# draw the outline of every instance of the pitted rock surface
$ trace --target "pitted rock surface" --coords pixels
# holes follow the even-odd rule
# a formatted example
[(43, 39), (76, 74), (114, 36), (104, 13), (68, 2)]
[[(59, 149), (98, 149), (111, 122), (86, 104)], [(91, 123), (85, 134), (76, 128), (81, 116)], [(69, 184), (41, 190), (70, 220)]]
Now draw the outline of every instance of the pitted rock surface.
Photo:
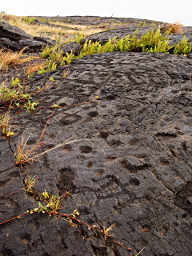
[[(63, 256), (121, 256), (134, 255), (144, 248), (142, 255), (151, 256), (191, 256), (192, 252), (192, 198), (192, 157), (192, 85), (191, 81), (192, 67), (192, 60), (186, 57), (165, 54), (125, 53), (115, 52), (89, 56), (73, 61), (70, 66), (58, 68), (52, 75), (55, 79), (53, 86), (35, 97), (40, 101), (40, 106), (35, 113), (18, 113), (14, 117), (14, 124), (18, 129), (18, 135), (13, 137), (10, 142), (13, 151), (22, 133), (31, 135), (29, 143), (33, 144), (38, 138), (48, 118), (52, 114), (49, 124), (44, 137), (45, 149), (52, 147), (69, 140), (74, 141), (42, 156), (39, 161), (26, 168), (29, 174), (38, 176), (38, 182), (34, 187), (40, 191), (46, 190), (56, 194), (62, 195), (68, 190), (72, 196), (63, 202), (64, 212), (71, 213), (75, 209), (79, 210), (81, 218), (91, 224), (98, 223), (106, 227), (116, 224), (111, 233), (115, 239), (132, 248), (130, 252), (123, 248), (113, 244), (105, 244), (100, 238), (91, 237), (83, 241), (82, 234), (63, 220), (40, 215), (32, 215), (1, 226), (0, 255), (22, 256), (26, 255), (35, 256)], [(14, 157), (6, 141), (2, 138), (0, 142), (0, 220), (6, 219), (19, 214), (35, 205), (34, 199), (24, 194), (23, 185), (21, 180), (25, 172), (25, 168), (20, 171), (14, 164)], [(38, 76), (31, 79), (31, 83), (35, 88), (44, 77)], [(55, 103), (60, 104), (60, 108), (54, 111), (50, 106)], [(68, 77), (63, 79), (63, 71), (68, 70)]]

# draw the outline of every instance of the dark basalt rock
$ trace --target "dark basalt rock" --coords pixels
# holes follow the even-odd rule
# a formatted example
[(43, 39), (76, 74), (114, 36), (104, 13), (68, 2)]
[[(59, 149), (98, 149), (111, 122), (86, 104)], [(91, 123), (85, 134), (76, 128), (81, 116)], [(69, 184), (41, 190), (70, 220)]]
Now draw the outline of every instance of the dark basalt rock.
[[(67, 79), (63, 79), (63, 73), (66, 67), (59, 67), (52, 75), (57, 78), (51, 88), (34, 96), (34, 100), (38, 100), (40, 104), (36, 111), (32, 113), (17, 113), (13, 118), (13, 122), (19, 133), (10, 140), (11, 149), (5, 139), (0, 138), (0, 222), (37, 206), (35, 198), (24, 194), (22, 180), (26, 172), (25, 168), (20, 170), (14, 166), (14, 156), (13, 151), (22, 133), (31, 135), (31, 141), (38, 139), (47, 120), (52, 113), (44, 138), (46, 145), (44, 150), (66, 141), (69, 137), (77, 141), (49, 152), (40, 158), (40, 162), (34, 162), (31, 166), (27, 166), (28, 173), (32, 176), (38, 175), (38, 181), (34, 188), (38, 191), (46, 190), (51, 193), (62, 195), (67, 191), (71, 193), (71, 197), (63, 201), (63, 211), (71, 214), (75, 208), (80, 212), (80, 218), (90, 224), (98, 224), (108, 227), (115, 224), (111, 232), (114, 238), (132, 249), (131, 252), (109, 241), (105, 241), (91, 234), (83, 227), (78, 231), (63, 220), (42, 215), (31, 215), (0, 226), (0, 255), (25, 256), (23, 255), (38, 256), (52, 255), (61, 256), (120, 256), (135, 255), (144, 247), (142, 254), (149, 256), (192, 256), (192, 250), (192, 167), (192, 86), (191, 75), (192, 59), (187, 57), (168, 54), (119, 52), (88, 56), (74, 61), (67, 67), (68, 73)], [(45, 83), (44, 76), (34, 76), (30, 85), (35, 87)], [(55, 103), (61, 103), (61, 107), (53, 111), (50, 106)]]
[(18, 51), (24, 48), (25, 47), (27, 47), (26, 51), (31, 52), (39, 51), (42, 47), (43, 45), (47, 44), (51, 44), (55, 43), (52, 40), (38, 37), (33, 37), (25, 33), (25, 32), (18, 28), (14, 26), (12, 26), (5, 22), (1, 21), (0, 24), (0, 48), (6, 48), (11, 50)]
[[(192, 60), (185, 57), (165, 54), (123, 53), (116, 52), (90, 56), (75, 61), (68, 67), (69, 75), (65, 81), (62, 77), (64, 67), (59, 69), (55, 72), (62, 79), (57, 79), (54, 87), (36, 96), (42, 107), (35, 113), (26, 115), (21, 113), (14, 117), (14, 123), (18, 128), (30, 133), (32, 137), (38, 138), (43, 126), (51, 112), (50, 106), (55, 102), (61, 101), (64, 94), (68, 99), (62, 108), (57, 110), (51, 120), (44, 139), (48, 146), (51, 147), (65, 141), (69, 136), (80, 141), (50, 152), (39, 161), (28, 167), (32, 176), (37, 175), (39, 183), (34, 188), (40, 191), (45, 189), (56, 194), (62, 195), (68, 190), (72, 196), (63, 202), (63, 208), (65, 212), (70, 213), (75, 209), (79, 211), (82, 219), (90, 223), (100, 223), (107, 227), (112, 224), (116, 224), (111, 233), (115, 239), (121, 241), (134, 250), (130, 253), (125, 249), (92, 237), (87, 240), (83, 240), (80, 232), (73, 228), (65, 220), (38, 215), (32, 215), (0, 227), (1, 234), (0, 251), (1, 255), (56, 255), (77, 256), (107, 255), (134, 255), (144, 247), (143, 255), (152, 256), (158, 255), (191, 256), (192, 252), (191, 230), (192, 216), (191, 192), (192, 174), (191, 168), (192, 164), (191, 156), (192, 148), (192, 117), (191, 72)], [(33, 197), (23, 195), (21, 179), (18, 168), (13, 167), (14, 157), (6, 141), (1, 138), (0, 147), (1, 156), (0, 161), (0, 220), (12, 217), (36, 205)], [(11, 141), (12, 148), (19, 139), (16, 135)], [(82, 230), (85, 238), (88, 234), (86, 230)], [(91, 101), (98, 95), (100, 99)], [(34, 86), (40, 82), (33, 81)], [(20, 175), (25, 175), (23, 170)]]

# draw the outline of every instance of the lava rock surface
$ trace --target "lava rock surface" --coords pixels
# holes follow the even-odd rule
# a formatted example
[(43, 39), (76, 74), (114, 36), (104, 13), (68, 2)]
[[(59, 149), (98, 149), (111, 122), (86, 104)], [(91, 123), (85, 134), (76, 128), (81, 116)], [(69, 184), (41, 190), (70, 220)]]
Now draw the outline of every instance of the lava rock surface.
[(49, 45), (54, 43), (53, 40), (47, 39), (43, 39), (40, 37), (33, 37), (27, 34), (22, 30), (15, 26), (12, 26), (7, 23), (3, 21), (0, 21), (0, 48), (6, 48), (14, 51), (18, 51), (23, 49), (25, 47), (28, 52), (33, 52), (40, 51), (44, 45), (49, 44)]
[[(19, 129), (17, 135), (12, 138), (9, 145), (5, 139), (0, 138), (0, 221), (20, 214), (27, 210), (35, 207), (36, 203), (33, 197), (25, 195), (23, 188), (22, 179), (27, 171), (31, 176), (39, 176), (35, 189), (61, 195), (68, 191), (72, 196), (63, 201), (63, 212), (72, 213), (74, 209), (79, 210), (80, 218), (90, 224), (99, 224), (106, 227), (116, 224), (111, 233), (114, 239), (133, 249), (131, 251), (112, 243), (107, 243), (98, 237), (90, 236), (86, 230), (79, 231), (71, 226), (63, 219), (38, 214), (25, 217), (8, 224), (0, 225), (0, 255), (22, 256), (26, 255), (35, 256), (120, 256), (135, 255), (143, 248), (142, 256), (192, 256), (192, 250), (192, 188), (192, 84), (191, 80), (192, 72), (192, 59), (184, 56), (155, 53), (114, 52), (89, 56), (73, 61), (70, 66), (59, 67), (52, 74), (55, 80), (52, 87), (34, 97), (40, 102), (40, 106), (34, 113), (15, 113), (13, 124)], [(70, 140), (73, 142), (46, 153), (36, 162), (21, 169), (15, 166), (13, 152), (19, 139), (23, 134), (31, 137), (29, 143), (33, 144), (39, 137), (49, 118), (49, 124), (43, 139), (47, 148), (51, 148), (59, 144)], [(45, 75), (32, 77), (31, 83), (34, 87), (44, 82)], [(67, 69), (68, 74), (67, 79), (63, 79), (63, 72)], [(55, 103), (61, 107), (55, 110), (50, 107)], [(83, 240), (83, 236), (88, 238)]]

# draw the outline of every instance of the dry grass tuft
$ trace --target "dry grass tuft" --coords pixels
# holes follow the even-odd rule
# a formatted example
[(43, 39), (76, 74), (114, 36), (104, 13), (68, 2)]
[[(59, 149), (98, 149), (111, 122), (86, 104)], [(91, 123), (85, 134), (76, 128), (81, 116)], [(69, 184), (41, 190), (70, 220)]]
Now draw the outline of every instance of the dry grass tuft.
[(0, 128), (2, 136), (9, 137), (14, 135), (14, 132), (12, 130), (12, 126), (10, 124), (10, 116), (9, 112), (4, 113), (6, 114), (0, 115)]
[(45, 68), (46, 64), (45, 62), (39, 62), (39, 63), (27, 65), (27, 67), (25, 69), (25, 74), (29, 75), (30, 76), (35, 72), (36, 72), (44, 68)]
[(83, 34), (86, 36), (103, 31), (105, 29), (96, 27), (93, 25), (89, 26), (83, 25), (77, 25), (69, 24), (65, 22), (58, 21), (54, 21), (47, 19), (45, 19), (44, 23), (41, 24), (43, 21), (42, 17), (37, 19), (40, 23), (36, 24), (32, 22), (34, 18), (30, 17), (25, 17), (12, 15), (4, 14), (0, 14), (0, 19), (5, 21), (7, 22), (11, 25), (16, 26), (32, 36), (39, 36), (48, 37), (54, 40), (58, 40), (58, 37), (62, 39), (62, 42), (67, 42), (75, 39), (76, 34)]
[(1, 49), (0, 52), (0, 70), (8, 70), (9, 67), (11, 67), (15, 66), (19, 64), (22, 64), (31, 60), (31, 58), (27, 57), (24, 56), (23, 53), (26, 48), (25, 48), (18, 52), (13, 52), (9, 50), (8, 51)]
[(183, 32), (183, 25), (179, 23), (174, 23), (170, 24), (167, 24), (161, 27), (161, 32), (168, 32), (172, 34), (182, 34)]
[(25, 141), (24, 136), (22, 136), (20, 141), (17, 145), (16, 151), (15, 154), (16, 166), (24, 166), (26, 164), (34, 161), (34, 155), (35, 157), (37, 155), (37, 151), (42, 147), (42, 142), (41, 144), (40, 140), (34, 145), (31, 147), (28, 145), (27, 145), (29, 138), (29, 136)]

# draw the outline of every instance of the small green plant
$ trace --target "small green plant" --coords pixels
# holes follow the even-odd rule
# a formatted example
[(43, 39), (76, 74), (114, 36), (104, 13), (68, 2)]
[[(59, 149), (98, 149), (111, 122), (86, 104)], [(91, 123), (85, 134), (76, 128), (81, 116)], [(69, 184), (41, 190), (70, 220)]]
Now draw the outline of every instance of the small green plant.
[(66, 53), (65, 57), (61, 48), (61, 45), (59, 40), (55, 46), (48, 46), (48, 45), (44, 48), (43, 49), (41, 53), (41, 57), (46, 58), (46, 65), (45, 67), (40, 69), (38, 73), (41, 74), (45, 73), (46, 72), (51, 72), (56, 70), (58, 64), (62, 65), (60, 66), (67, 64), (67, 65), (71, 63), (71, 62), (74, 58), (75, 57), (72, 51), (70, 53)]
[(146, 26), (146, 22), (145, 21), (141, 21), (138, 25), (138, 27), (142, 27)]
[(26, 212), (30, 214), (37, 213), (41, 213), (51, 215), (53, 215), (57, 213), (61, 206), (61, 197), (57, 196), (53, 194), (50, 194), (46, 191), (45, 191), (41, 194), (40, 201), (38, 203), (38, 207), (35, 208), (31, 210), (29, 210)]
[(24, 101), (30, 99), (31, 97), (29, 93), (25, 93), (24, 90), (23, 85), (22, 87), (18, 81), (19, 80), (12, 80), (11, 84), (9, 85), (4, 84), (6, 83), (1, 83), (0, 86), (0, 103), (3, 104), (8, 103), (8, 104), (12, 103), (16, 104), (17, 102), (22, 100)]
[(23, 16), (22, 21), (30, 25), (34, 23), (35, 19), (36, 18), (30, 17), (24, 17)]
[(54, 46), (50, 46), (48, 45), (43, 48), (41, 54), (40, 54), (42, 58), (44, 58), (48, 59), (53, 62), (60, 63), (62, 61), (63, 55), (63, 49), (62, 51), (60, 40), (58, 40), (56, 44)]
[(79, 58), (81, 58), (85, 56), (98, 53), (102, 53), (103, 52), (103, 48), (101, 44), (98, 42), (93, 42), (90, 40), (86, 40), (84, 44), (83, 45), (82, 49), (78, 57)]
[(37, 176), (32, 177), (28, 175), (24, 178), (24, 186), (25, 190), (27, 193), (31, 193), (33, 192), (33, 188), (37, 180)]
[(80, 43), (84, 38), (85, 40), (85, 35), (80, 33), (80, 35), (79, 33), (75, 34), (74, 39), (74, 40), (76, 43)]
[(50, 76), (49, 79), (50, 82), (54, 82), (55, 80), (53, 76)]
[(35, 109), (39, 103), (37, 102), (32, 102), (29, 98), (28, 100), (24, 105), (24, 110), (25, 108), (26, 112), (30, 112), (35, 110)]
[(64, 70), (63, 74), (63, 78), (66, 79), (68, 75), (69, 71), (68, 73), (68, 70)]
[(58, 109), (56, 108), (60, 108), (61, 107), (57, 104), (53, 104), (52, 106), (51, 104), (51, 108)]
[(17, 87), (22, 88), (22, 86), (21, 86), (19, 78), (15, 77), (17, 78), (13, 78), (12, 76), (10, 84), (11, 89), (12, 88), (16, 88)]
[(176, 45), (174, 49), (174, 54), (186, 54), (191, 52), (192, 50), (192, 43), (189, 43), (187, 38), (186, 37), (185, 35)]
[(75, 57), (72, 51), (70, 53), (66, 53), (66, 54), (62, 59), (61, 63), (60, 64), (61, 66), (67, 64), (68, 66)]
[(57, 63), (53, 62), (51, 59), (48, 59), (47, 58), (45, 67), (41, 67), (39, 71), (38, 70), (38, 74), (43, 74), (48, 72), (52, 72), (56, 70), (57, 66)]

